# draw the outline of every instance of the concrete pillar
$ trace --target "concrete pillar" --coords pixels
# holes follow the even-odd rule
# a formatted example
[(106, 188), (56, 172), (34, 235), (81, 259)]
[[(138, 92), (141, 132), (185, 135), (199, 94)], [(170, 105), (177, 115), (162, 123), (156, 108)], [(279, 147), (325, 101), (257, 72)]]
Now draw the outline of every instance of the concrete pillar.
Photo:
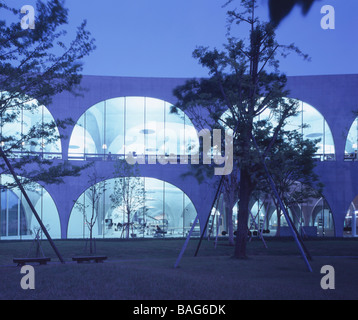
[(356, 220), (356, 213), (354, 212), (353, 211), (351, 223), (352, 231), (352, 237), (356, 237), (356, 225), (357, 227)]

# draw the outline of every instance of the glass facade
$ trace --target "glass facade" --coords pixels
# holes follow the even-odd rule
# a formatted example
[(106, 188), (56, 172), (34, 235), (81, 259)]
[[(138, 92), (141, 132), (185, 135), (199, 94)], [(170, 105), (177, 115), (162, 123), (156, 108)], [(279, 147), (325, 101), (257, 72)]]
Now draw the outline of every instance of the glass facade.
[(78, 160), (102, 160), (110, 155), (111, 159), (122, 158), (130, 153), (141, 155), (186, 155), (197, 151), (199, 145), (196, 130), (186, 115), (179, 110), (176, 114), (170, 112), (172, 105), (162, 100), (145, 97), (122, 97), (103, 101), (89, 108), (79, 119), (72, 133), (69, 149), (69, 159)]
[(358, 209), (358, 195), (351, 203), (345, 217), (343, 235), (347, 237), (354, 236), (358, 235), (358, 228), (357, 224), (358, 220), (357, 221)]
[[(327, 202), (324, 198), (314, 199), (312, 198), (303, 203), (293, 205), (288, 208), (288, 212), (297, 230), (304, 234), (321, 237), (327, 236), (331, 237), (335, 236), (335, 232), (333, 216), (332, 212)], [(253, 234), (259, 230), (263, 230), (264, 234), (270, 236), (275, 236), (279, 230), (280, 235), (283, 236), (291, 235), (291, 231), (287, 229), (289, 227), (283, 214), (281, 212), (281, 217), (278, 219), (276, 207), (274, 206), (273, 202), (266, 197), (261, 199), (253, 200), (251, 204), (251, 212), (249, 219), (248, 228)], [(237, 224), (238, 205), (235, 205), (233, 212), (233, 218), (234, 230), (236, 230)]]
[[(296, 116), (289, 118), (285, 126), (285, 130), (298, 130), (303, 135), (304, 139), (316, 140), (320, 140), (317, 145), (318, 149), (315, 157), (321, 161), (330, 161), (335, 160), (335, 148), (333, 136), (327, 122), (321, 114), (313, 107), (305, 102), (293, 99), (298, 104), (298, 112)], [(259, 116), (259, 120), (268, 119), (272, 122), (274, 128), (277, 123), (268, 108), (264, 113)]]
[[(0, 240), (29, 239), (33, 239), (40, 227), (33, 213), (26, 200), (18, 188), (7, 188), (6, 186), (14, 183), (13, 177), (6, 175), (1, 175), (0, 178), (1, 193), (0, 224)], [(57, 239), (61, 238), (60, 222), (58, 213), (54, 202), (48, 192), (41, 186), (35, 183), (24, 187), (30, 199), (47, 230), (52, 238)], [(43, 238), (45, 236), (40, 231), (40, 237)]]
[[(99, 102), (84, 112), (77, 122), (73, 129), (69, 145), (69, 160), (113, 160), (122, 159), (130, 153), (141, 155), (190, 155), (197, 154), (199, 150), (199, 141), (196, 129), (185, 113), (179, 110), (175, 113), (171, 113), (172, 104), (162, 100), (148, 97), (120, 97)], [(110, 196), (117, 179), (107, 179), (102, 187), (101, 195), (96, 206), (98, 217), (93, 229), (95, 238), (155, 237), (182, 237), (187, 235), (196, 216), (195, 207), (185, 193), (169, 183), (152, 178), (141, 177), (139, 178), (129, 177), (124, 179), (139, 179), (143, 189), (141, 205), (128, 215), (123, 205), (114, 206)], [(1, 194), (0, 239), (32, 239), (34, 234), (39, 227), (31, 211), (19, 190), (2, 187)], [(335, 148), (332, 133), (326, 121), (318, 111), (307, 103), (297, 100), (299, 114), (288, 120), (285, 129), (299, 130), (306, 139), (319, 140), (316, 158), (322, 161), (335, 160)], [(39, 106), (35, 109), (24, 103), (16, 108), (10, 109), (2, 116), (0, 130), (0, 144), (5, 147), (10, 141), (11, 136), (21, 142), (34, 126), (40, 127), (53, 122), (53, 117), (45, 106)], [(331, 211), (325, 199), (311, 199), (315, 204), (298, 204), (288, 209), (298, 229), (302, 227), (313, 227), (317, 229), (317, 236), (334, 235), (334, 225)], [(28, 191), (32, 201), (39, 213), (53, 238), (61, 238), (60, 222), (55, 204), (44, 188), (35, 183)], [(262, 228), (272, 235), (276, 233), (279, 220), (282, 227), (287, 227), (285, 218), (278, 219), (275, 209), (261, 198), (252, 203), (252, 214), (248, 228), (253, 231)], [(91, 212), (89, 189), (76, 202), (81, 204), (72, 209), (68, 229), (68, 238), (89, 238), (88, 219)], [(46, 142), (46, 137), (40, 137), (20, 144), (13, 156), (30, 155), (40, 155), (45, 158), (62, 158), (61, 142), (57, 128), (56, 137), (50, 143)], [(228, 235), (228, 215), (225, 211), (225, 205), (222, 197), (217, 207), (212, 211), (208, 228), (210, 235)], [(350, 128), (345, 151), (345, 159), (357, 160), (358, 130), (358, 117)], [(345, 231), (349, 233), (352, 217), (358, 205), (353, 201), (346, 218)], [(270, 119), (275, 127), (275, 119), (268, 109), (257, 120)], [(11, 181), (11, 177), (3, 175), (0, 182), (2, 186)], [(235, 206), (233, 217), (234, 228), (236, 228), (237, 208)], [(200, 227), (196, 226), (193, 235), (200, 236)], [(35, 99), (28, 104), (35, 104)]]
[(357, 152), (358, 154), (358, 116), (354, 121), (349, 131), (346, 142), (345, 149), (345, 154), (344, 159), (347, 161), (358, 161)]
[[(99, 195), (94, 203), (93, 189), (89, 188), (80, 196), (72, 210), (68, 228), (68, 238), (88, 238), (90, 234), (90, 229), (91, 219), (93, 215), (97, 218), (92, 229), (94, 238), (142, 238), (165, 237), (181, 237), (186, 236), (192, 225), (197, 214), (193, 204), (186, 194), (172, 184), (154, 178), (138, 177), (130, 177), (126, 178), (116, 178), (107, 180), (96, 184), (97, 189), (96, 194)], [(125, 183), (131, 185), (131, 190), (137, 190), (125, 196), (113, 199), (116, 187), (116, 183), (120, 185)], [(199, 229), (193, 234), (199, 236)], [(135, 203), (130, 202), (135, 199)]]
[(48, 109), (44, 106), (39, 106), (35, 99), (27, 103), (19, 104), (19, 106), (7, 109), (1, 118), (0, 133), (0, 140), (1, 146), (5, 148), (12, 147), (12, 157), (19, 157), (24, 154), (40, 156), (47, 159), (62, 158), (60, 134), (56, 126), (54, 129), (53, 136), (49, 138), (45, 136), (45, 133), (38, 135), (38, 131), (35, 138), (29, 139), (25, 138), (28, 136), (34, 136), (33, 129), (37, 129), (44, 128), (53, 127), (54, 119)]

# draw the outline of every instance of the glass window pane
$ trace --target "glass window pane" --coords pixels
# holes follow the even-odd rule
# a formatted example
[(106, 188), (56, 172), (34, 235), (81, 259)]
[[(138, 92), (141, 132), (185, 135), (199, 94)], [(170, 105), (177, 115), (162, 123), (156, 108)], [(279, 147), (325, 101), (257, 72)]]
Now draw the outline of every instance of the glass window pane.
[(307, 138), (311, 140), (315, 140), (320, 139), (320, 141), (317, 145), (318, 149), (317, 153), (319, 154), (323, 154), (324, 153), (323, 142), (323, 130), (324, 120), (321, 114), (315, 109), (307, 104), (304, 104), (303, 111), (303, 124), (308, 124), (306, 125), (308, 126), (303, 129), (304, 138)]
[(178, 113), (171, 113), (171, 109), (172, 105), (165, 103), (166, 112), (165, 135), (165, 154), (169, 155), (171, 154), (176, 155), (180, 155), (180, 133), (184, 131), (185, 126), (184, 125), (184, 113), (180, 110), (178, 110)]
[(136, 155), (141, 155), (145, 154), (145, 142), (144, 135), (145, 131), (144, 112), (144, 97), (126, 97), (126, 123), (125, 150), (126, 154), (130, 153), (134, 153)]
[[(133, 182), (132, 179), (138, 179), (138, 181), (145, 189), (143, 196), (143, 206), (135, 207), (135, 212), (131, 215), (130, 228), (130, 235), (137, 237), (160, 237), (164, 236), (181, 237), (189, 231), (196, 216), (196, 211), (191, 201), (181, 190), (170, 184), (160, 180), (152, 178), (139, 178), (128, 177), (122, 178), (110, 179), (106, 181), (106, 192), (102, 194), (98, 206), (98, 219), (93, 231), (93, 236), (97, 237), (116, 238), (126, 238), (126, 225), (128, 221), (124, 205), (113, 206), (113, 202), (110, 197), (110, 190), (114, 190), (115, 181), (129, 183)], [(75, 205), (71, 213), (68, 230), (68, 238), (81, 238), (89, 236), (88, 227), (83, 217), (83, 210), (84, 208), (88, 220), (93, 212), (90, 203), (90, 187), (86, 192), (79, 197), (78, 202), (81, 206)], [(157, 232), (159, 230), (165, 231), (163, 233)]]
[(184, 210), (183, 205), (183, 192), (179, 189), (169, 183), (165, 183), (165, 217), (168, 222), (168, 232), (169, 236), (176, 236), (183, 235), (183, 223), (184, 219), (183, 214)]
[[(42, 107), (39, 107), (35, 109), (30, 111), (28, 110), (23, 110), (22, 119), (22, 135), (24, 136), (28, 136), (29, 132), (33, 127), (37, 128), (41, 127), (42, 123)], [(41, 152), (42, 150), (42, 139), (32, 139), (28, 142), (24, 143), (22, 147), (23, 151), (37, 152)]]
[[(54, 157), (58, 158), (62, 157), (61, 152), (62, 148), (61, 147), (61, 139), (57, 139), (51, 143), (46, 143), (42, 146), (43, 152), (50, 153), (60, 153)], [(45, 124), (49, 124), (53, 123), (54, 119), (52, 115), (46, 107), (42, 107), (43, 117), (43, 123)], [(56, 129), (54, 133), (58, 138), (59, 136), (59, 131), (56, 127)]]
[[(103, 154), (105, 149), (104, 140), (104, 102), (100, 102), (88, 110), (86, 111), (85, 118), (85, 130), (86, 128), (85, 137), (85, 153), (89, 154), (93, 153), (97, 154)], [(95, 151), (93, 152), (92, 147), (94, 143)]]
[(326, 159), (331, 160), (333, 160), (335, 156), (335, 149), (333, 137), (332, 133), (329, 127), (327, 122), (325, 120), (325, 124), (324, 141), (324, 153), (329, 157)]
[(8, 236), (17, 236), (18, 234), (18, 225), (19, 221), (18, 216), (18, 205), (19, 207), (18, 199), (14, 193), (9, 190), (7, 190), (7, 200), (8, 220)]
[(125, 103), (124, 98), (115, 98), (117, 99), (106, 100), (106, 144), (108, 148), (108, 152), (110, 152), (115, 155), (124, 155), (124, 147), (125, 125), (124, 117), (125, 111)]
[(353, 123), (349, 131), (346, 142), (345, 153), (348, 154), (353, 154), (356, 152), (354, 151), (358, 149), (358, 117)]
[(1, 237), (6, 237), (7, 233), (7, 211), (6, 190), (1, 190), (1, 215), (0, 219), (1, 227)]
[[(146, 98), (146, 129), (145, 134), (146, 150), (146, 154), (151, 155), (155, 155), (159, 154), (160, 150), (164, 150), (165, 136), (164, 114), (165, 110), (165, 102), (157, 99), (150, 98)], [(160, 153), (163, 154), (163, 151)]]

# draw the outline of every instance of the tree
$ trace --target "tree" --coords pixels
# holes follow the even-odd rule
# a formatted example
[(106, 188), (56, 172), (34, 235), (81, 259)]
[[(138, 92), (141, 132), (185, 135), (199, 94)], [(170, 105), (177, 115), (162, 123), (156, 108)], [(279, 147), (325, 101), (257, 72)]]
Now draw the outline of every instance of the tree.
[[(10, 7), (4, 0), (0, 0), (0, 7), (1, 17), (6, 17), (7, 21), (1, 18), (0, 23), (0, 125), (1, 147), (7, 156), (16, 159), (13, 164), (19, 175), (26, 177), (28, 181), (44, 181), (48, 183), (61, 183), (64, 176), (69, 175), (78, 175), (82, 168), (66, 163), (55, 164), (51, 160), (42, 157), (41, 152), (45, 146), (61, 138), (58, 132), (57, 128), (73, 123), (71, 119), (48, 121), (40, 121), (23, 130), (17, 129), (21, 123), (21, 116), (24, 111), (30, 114), (36, 113), (43, 105), (50, 104), (54, 95), (67, 91), (77, 95), (81, 93), (80, 85), (83, 58), (91, 53), (95, 49), (94, 42), (87, 30), (85, 21), (79, 26), (73, 40), (67, 40), (65, 27), (68, 22), (68, 9), (65, 8), (63, 0), (52, 0), (45, 2), (38, 0), (36, 4), (36, 20), (35, 29), (23, 30), (19, 21), (25, 15), (20, 13), (20, 8)], [(0, 170), (4, 173), (8, 172), (4, 162), (0, 162)]]
[(238, 173), (239, 169), (237, 164), (235, 166), (232, 173), (224, 179), (223, 184), (223, 191), (225, 208), (225, 212), (227, 216), (228, 230), (229, 244), (234, 246), (234, 232), (233, 209), (238, 199), (239, 188), (240, 178)]
[[(90, 254), (93, 254), (93, 229), (96, 224), (98, 220), (99, 214), (99, 209), (100, 201), (103, 195), (106, 190), (106, 183), (103, 177), (99, 177), (95, 169), (88, 177), (89, 178), (88, 182), (91, 186), (85, 193), (83, 203), (78, 200), (76, 201), (75, 206), (83, 215), (85, 223), (89, 231), (90, 249), (89, 247)], [(87, 214), (87, 208), (91, 209), (90, 210), (90, 214)], [(85, 200), (88, 199), (89, 203)]]
[[(314, 172), (315, 162), (314, 157), (318, 149), (317, 144), (320, 140), (314, 140), (304, 139), (303, 135), (296, 130), (287, 131), (283, 128), (277, 138), (275, 143), (267, 155), (265, 160), (270, 173), (271, 177), (274, 182), (279, 195), (286, 207), (286, 211), (294, 205), (302, 203), (313, 197), (317, 197), (322, 191), (323, 185), (319, 182), (317, 174)], [(282, 210), (277, 198), (273, 196), (269, 185), (263, 173), (261, 181), (259, 181), (256, 189), (259, 193), (270, 194), (277, 213), (277, 224), (278, 226), (276, 236), (280, 235), (281, 218)], [(268, 132), (272, 130), (272, 126), (265, 121), (261, 121), (256, 124), (261, 126), (256, 135), (260, 141), (260, 145), (266, 145), (270, 142), (267, 138)]]
[(132, 218), (136, 212), (144, 208), (145, 190), (143, 180), (139, 175), (139, 170), (137, 165), (132, 165), (122, 160), (117, 160), (115, 164), (115, 176), (117, 176), (114, 186), (113, 192), (110, 196), (112, 203), (112, 207), (121, 210), (122, 215), (126, 217), (126, 220), (123, 224), (126, 231), (126, 238), (129, 239), (130, 231), (130, 227), (132, 224)]
[[(178, 100), (176, 106), (195, 118), (200, 118), (204, 114), (213, 128), (230, 128), (234, 135), (234, 157), (239, 168), (240, 179), (238, 196), (240, 203), (238, 214), (238, 226), (234, 257), (239, 258), (246, 258), (247, 231), (250, 199), (262, 170), (262, 165), (255, 142), (254, 123), (255, 119), (266, 110), (270, 109), (274, 114), (279, 115), (279, 122), (269, 136), (270, 140), (263, 154), (269, 153), (285, 123), (286, 119), (296, 114), (297, 105), (295, 101), (283, 98), (289, 95), (285, 88), (287, 80), (285, 75), (281, 74), (278, 69), (279, 65), (277, 55), (286, 56), (290, 51), (294, 51), (306, 58), (294, 45), (279, 45), (275, 39), (275, 30), (272, 24), (260, 22), (255, 14), (256, 0), (242, 0), (243, 13), (236, 10), (228, 11), (229, 30), (227, 42), (222, 50), (199, 47), (194, 51), (193, 55), (201, 65), (209, 70), (209, 78), (190, 80), (173, 91)], [(235, 27), (243, 24), (247, 25), (249, 30), (248, 40), (235, 38), (232, 34)]]

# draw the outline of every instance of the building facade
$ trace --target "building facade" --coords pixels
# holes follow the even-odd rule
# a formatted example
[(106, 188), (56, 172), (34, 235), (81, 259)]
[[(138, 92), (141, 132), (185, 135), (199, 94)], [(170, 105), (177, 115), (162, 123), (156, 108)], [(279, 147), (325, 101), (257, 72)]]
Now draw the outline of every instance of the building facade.
[[(215, 211), (211, 209), (216, 192), (218, 177), (199, 183), (197, 179), (187, 174), (191, 165), (178, 157), (165, 164), (149, 160), (160, 155), (185, 155), (197, 152), (199, 126), (183, 112), (176, 114), (169, 112), (176, 101), (172, 93), (174, 88), (184, 83), (187, 79), (163, 78), (141, 78), (85, 76), (81, 85), (84, 89), (82, 97), (64, 93), (54, 97), (52, 105), (42, 108), (36, 116), (23, 113), (21, 123), (21, 133), (31, 123), (39, 120), (71, 118), (76, 124), (58, 129), (62, 138), (50, 145), (42, 146), (40, 150), (26, 150), (53, 159), (55, 164), (68, 161), (77, 165), (93, 162), (93, 166), (82, 171), (80, 177), (67, 177), (64, 184), (39, 185), (28, 191), (35, 206), (53, 238), (86, 238), (89, 234), (88, 224), (94, 209), (96, 217), (94, 232), (95, 238), (154, 237), (182, 237), (187, 235), (197, 215), (200, 223), (194, 229), (193, 235), (199, 235), (210, 214), (208, 231), (219, 235), (227, 235), (228, 223), (222, 198), (217, 204)], [(355, 234), (353, 218), (358, 207), (358, 161), (357, 157), (358, 141), (358, 75), (288, 77), (289, 97), (299, 100), (300, 114), (288, 124), (294, 128), (301, 128), (303, 135), (311, 139), (321, 139), (318, 146), (316, 170), (324, 187), (323, 196), (289, 209), (297, 228), (312, 227), (316, 236), (350, 236)], [(1, 240), (33, 238), (38, 226), (18, 189), (1, 191)], [(265, 229), (273, 236), (277, 227), (277, 218), (271, 202), (263, 198), (252, 200), (252, 213), (249, 230)], [(129, 152), (143, 156), (147, 163), (138, 165), (134, 175), (130, 168), (124, 176), (116, 166)], [(121, 185), (132, 185), (131, 195), (127, 189), (120, 189)], [(0, 178), (8, 182), (12, 178), (5, 175)], [(92, 205), (95, 192), (97, 196), (95, 206)], [(114, 201), (115, 197), (120, 197), (122, 201)], [(10, 131), (16, 128), (9, 127), (4, 129)], [(136, 201), (126, 201), (128, 197)], [(234, 225), (236, 219), (234, 208)]]

